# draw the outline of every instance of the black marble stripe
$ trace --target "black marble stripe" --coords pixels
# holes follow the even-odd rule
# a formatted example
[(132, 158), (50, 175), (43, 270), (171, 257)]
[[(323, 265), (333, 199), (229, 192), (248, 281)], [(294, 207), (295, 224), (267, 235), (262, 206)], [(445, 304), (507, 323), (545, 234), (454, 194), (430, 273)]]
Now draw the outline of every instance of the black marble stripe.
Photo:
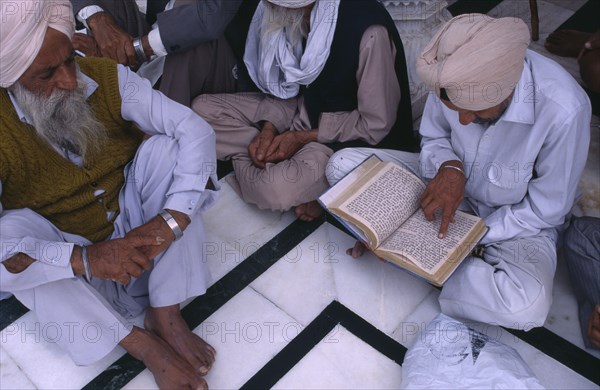
[[(266, 271), (271, 266), (301, 242), (320, 226), (325, 220), (321, 218), (309, 223), (296, 220), (271, 240), (260, 248), (207, 290), (206, 294), (195, 299), (182, 309), (182, 316), (190, 327), (195, 328), (224, 305), (228, 301)], [(96, 389), (101, 390), (120, 389), (142, 372), (145, 368), (144, 364), (130, 355), (126, 354), (85, 386), (84, 389)]]
[(25, 306), (23, 306), (13, 295), (13, 297), (0, 301), (0, 331), (4, 329), (23, 315), (29, 311)]
[(457, 16), (462, 14), (471, 13), (477, 13), (486, 14), (504, 0), (458, 0), (457, 2), (447, 7), (447, 9), (453, 16)]
[(376, 328), (368, 322), (337, 301), (333, 301), (301, 332), (258, 372), (240, 388), (243, 389), (264, 389), (271, 388), (320, 342), (339, 325), (342, 326), (381, 353), (401, 365), (406, 352), (406, 348)]
[(527, 332), (513, 329), (505, 329), (509, 332), (542, 352), (548, 356), (568, 367), (596, 384), (600, 386), (600, 360), (582, 349), (572, 344), (568, 341), (545, 328), (535, 328)]

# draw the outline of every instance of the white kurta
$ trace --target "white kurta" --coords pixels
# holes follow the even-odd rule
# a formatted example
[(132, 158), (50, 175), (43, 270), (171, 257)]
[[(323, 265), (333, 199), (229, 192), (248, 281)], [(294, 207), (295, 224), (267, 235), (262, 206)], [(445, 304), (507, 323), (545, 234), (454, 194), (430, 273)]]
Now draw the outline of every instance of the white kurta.
[[(383, 160), (403, 163), (427, 181), (435, 176), (440, 165), (450, 159), (464, 162), (467, 178), (464, 203), (460, 207), (483, 218), (489, 230), (481, 243), (486, 245), (483, 259), (469, 256), (445, 284), (439, 299), (442, 311), (451, 316), (491, 323), (513, 328), (526, 329), (543, 325), (552, 301), (552, 288), (556, 262), (556, 242), (559, 227), (563, 224), (575, 200), (578, 183), (587, 159), (591, 110), (587, 96), (573, 78), (556, 63), (528, 50), (522, 76), (515, 89), (515, 95), (508, 109), (494, 125), (484, 126), (478, 124), (460, 125), (458, 112), (448, 109), (434, 94), (428, 97), (421, 124), (422, 150), (420, 155), (390, 150), (356, 149), (343, 150), (333, 155), (329, 162), (328, 179), (332, 185), (371, 154), (376, 154)], [(490, 83), (490, 94), (495, 87)]]
[[(89, 364), (103, 357), (130, 332), (131, 326), (126, 319), (140, 314), (149, 303), (157, 307), (176, 304), (205, 292), (208, 281), (208, 271), (202, 257), (204, 235), (200, 213), (215, 201), (216, 192), (204, 189), (209, 178), (217, 186), (216, 169), (215, 136), (211, 127), (188, 108), (173, 102), (151, 88), (150, 83), (124, 67), (117, 66), (122, 102), (122, 117), (133, 122), (143, 131), (152, 136), (139, 149), (133, 162), (125, 169), (126, 181), (119, 197), (120, 213), (115, 222), (115, 230), (111, 238), (123, 237), (125, 233), (156, 216), (161, 209), (167, 208), (189, 214), (192, 220), (183, 237), (155, 259), (153, 270), (125, 286), (113, 282), (92, 278), (91, 286), (81, 277), (75, 277), (70, 264), (73, 245), (90, 243), (85, 238), (60, 231), (48, 221), (29, 209), (3, 210), (0, 219), (0, 262), (20, 252), (38, 260), (20, 274), (10, 274), (5, 267), (0, 267), (0, 290), (11, 292), (25, 305), (35, 312), (42, 324), (51, 322), (61, 326), (63, 336), (54, 341), (67, 350), (77, 364)], [(92, 94), (98, 85), (88, 77), (88, 94)], [(65, 158), (77, 164), (81, 163), (81, 157), (65, 154)], [(23, 121), (28, 120), (21, 110), (15, 106)], [(94, 327), (94, 337), (90, 338), (89, 325)]]

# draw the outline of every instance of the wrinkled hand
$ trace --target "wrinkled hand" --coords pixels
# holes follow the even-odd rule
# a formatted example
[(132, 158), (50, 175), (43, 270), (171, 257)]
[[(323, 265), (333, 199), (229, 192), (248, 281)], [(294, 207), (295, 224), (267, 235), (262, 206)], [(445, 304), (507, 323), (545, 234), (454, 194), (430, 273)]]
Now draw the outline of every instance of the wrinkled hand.
[[(126, 234), (126, 237), (160, 237), (161, 244), (157, 245), (149, 245), (138, 247), (138, 250), (145, 256), (150, 259), (153, 259), (165, 250), (171, 245), (175, 238), (173, 232), (163, 218), (157, 215), (145, 224), (133, 229)], [(172, 210), (168, 210), (175, 219), (183, 232), (191, 222), (190, 219), (186, 214)]]
[(125, 285), (130, 282), (131, 277), (139, 277), (144, 270), (149, 270), (151, 266), (151, 259), (140, 251), (139, 248), (150, 246), (158, 246), (162, 244), (162, 238), (154, 236), (134, 236), (100, 242), (87, 247), (88, 257), (91, 275), (102, 279), (113, 280)]
[(289, 159), (303, 147), (307, 142), (306, 132), (300, 131), (287, 131), (287, 132), (277, 135), (272, 142), (269, 147), (266, 154), (265, 161), (268, 163), (277, 163)]
[(85, 56), (90, 57), (102, 57), (101, 52), (94, 37), (89, 35), (79, 33), (75, 33), (72, 40), (72, 43), (75, 50), (78, 50), (85, 54)]
[(266, 164), (266, 160), (265, 159), (270, 146), (273, 141), (278, 133), (274, 126), (269, 122), (265, 122), (261, 131), (258, 136), (255, 137), (248, 147), (248, 152), (253, 164), (259, 168), (264, 169)]
[[(428, 185), (421, 198), (421, 207), (426, 218), (431, 221), (435, 219), (435, 213), (437, 209), (442, 209), (442, 216), (439, 233), (439, 239), (445, 238), (450, 222), (454, 221), (455, 212), (464, 198), (464, 192), (466, 180), (465, 176), (460, 172), (454, 169), (446, 168), (442, 166), (436, 175)], [(452, 161), (451, 165), (463, 167), (461, 163), (456, 164)]]
[(98, 46), (103, 57), (111, 58), (121, 64), (131, 66), (137, 65), (137, 60), (133, 46), (133, 38), (129, 35), (120, 27), (116, 23), (110, 14), (103, 12), (99, 12), (87, 18), (87, 23), (92, 31)]

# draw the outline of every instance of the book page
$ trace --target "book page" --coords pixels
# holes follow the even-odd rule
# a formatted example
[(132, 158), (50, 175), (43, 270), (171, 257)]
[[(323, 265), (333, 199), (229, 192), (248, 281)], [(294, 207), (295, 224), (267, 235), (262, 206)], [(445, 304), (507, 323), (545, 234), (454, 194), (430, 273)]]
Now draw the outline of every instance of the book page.
[[(455, 222), (450, 224), (446, 237), (442, 239), (438, 239), (439, 228), (441, 220), (441, 212), (437, 211), (435, 221), (428, 221), (420, 208), (413, 216), (409, 219), (381, 245), (379, 249), (399, 254), (408, 258), (416, 265), (428, 273), (435, 274), (448, 258), (450, 254), (456, 250), (463, 240), (480, 219), (457, 210), (455, 217)], [(473, 243), (462, 243), (468, 245)], [(454, 259), (458, 261), (462, 259)]]
[(387, 163), (384, 168), (366, 183), (361, 191), (351, 197), (340, 205), (339, 209), (352, 216), (370, 228), (380, 240), (384, 240), (415, 212), (420, 206), (420, 197), (425, 188), (424, 184), (408, 170), (393, 163)]

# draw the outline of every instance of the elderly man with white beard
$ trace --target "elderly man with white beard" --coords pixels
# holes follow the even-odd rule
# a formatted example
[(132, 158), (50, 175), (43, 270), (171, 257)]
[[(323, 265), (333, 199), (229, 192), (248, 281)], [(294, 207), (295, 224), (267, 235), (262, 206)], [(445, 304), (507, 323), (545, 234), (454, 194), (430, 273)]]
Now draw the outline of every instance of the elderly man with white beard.
[[(118, 345), (146, 364), (160, 388), (205, 388), (204, 378), (215, 358), (215, 350), (189, 329), (180, 314), (179, 303), (207, 291), (208, 274), (201, 250), (204, 234), (200, 215), (214, 200), (216, 192), (205, 188), (217, 184), (215, 174), (215, 135), (210, 126), (189, 109), (168, 99), (126, 68), (106, 59), (75, 59), (71, 39), (74, 27), (70, 3), (65, 0), (48, 1), (34, 0), (15, 1), (0, 0), (2, 18), (0, 22), (0, 246), (0, 291), (13, 293), (18, 300), (34, 312), (42, 325), (51, 323), (60, 327), (61, 335), (56, 342), (80, 365), (90, 364), (102, 358)], [(145, 312), (144, 328), (133, 325), (131, 319)], [(97, 337), (87, 337), (84, 327), (93, 327)]]
[(417, 147), (413, 134), (409, 86), (402, 43), (392, 19), (384, 7), (375, 0), (262, 0), (255, 13), (248, 34), (244, 59), (250, 76), (262, 93), (201, 95), (193, 101), (192, 108), (214, 127), (217, 137), (217, 157), (221, 160), (231, 160), (243, 199), (263, 209), (282, 211), (293, 208), (301, 220), (312, 220), (323, 212), (315, 199), (329, 186), (324, 175), (328, 159), (335, 150), (351, 146), (377, 146), (412, 151)]

